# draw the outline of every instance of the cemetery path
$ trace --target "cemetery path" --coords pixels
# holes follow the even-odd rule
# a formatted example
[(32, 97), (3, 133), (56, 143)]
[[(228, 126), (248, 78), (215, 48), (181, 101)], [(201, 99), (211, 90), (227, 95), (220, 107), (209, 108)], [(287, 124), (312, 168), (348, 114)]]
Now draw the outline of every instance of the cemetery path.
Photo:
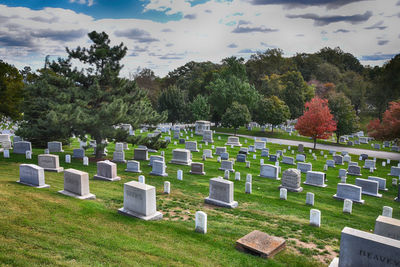
[[(391, 152), (383, 151), (379, 151), (364, 149), (355, 148), (321, 144), (317, 144), (316, 148), (326, 150), (334, 150), (338, 152), (346, 151), (351, 154), (357, 155), (366, 154), (370, 157), (374, 157), (383, 159), (387, 159), (400, 161), (400, 153)], [(274, 138), (267, 138), (269, 142), (276, 144), (281, 144), (293, 146), (296, 146), (303, 143), (303, 146), (309, 148), (313, 148), (313, 143), (309, 142), (301, 141), (290, 140)], [(238, 134), (236, 136), (248, 138), (253, 138), (257, 136), (242, 135)], [(219, 134), (234, 135), (234, 134), (229, 133), (215, 132)], [(256, 137), (259, 138), (261, 137)]]

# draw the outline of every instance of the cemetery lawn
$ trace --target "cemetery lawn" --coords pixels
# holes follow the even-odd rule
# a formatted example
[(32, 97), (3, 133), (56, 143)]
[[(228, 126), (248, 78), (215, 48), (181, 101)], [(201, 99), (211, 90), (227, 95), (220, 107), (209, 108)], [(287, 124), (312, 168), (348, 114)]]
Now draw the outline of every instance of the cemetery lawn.
[[(244, 127), (240, 127), (237, 131), (237, 134), (244, 135), (262, 137), (272, 138), (283, 139), (298, 141), (313, 143), (312, 139), (308, 137), (302, 136), (297, 136), (297, 131), (292, 133), (292, 135), (282, 130), (278, 129), (274, 129), (274, 132), (269, 131), (267, 128), (265, 132), (261, 132), (261, 128), (255, 127), (251, 131)], [(383, 142), (374, 140), (368, 143), (370, 144), (362, 144), (351, 146), (349, 146), (345, 143), (337, 143), (330, 140), (317, 139), (317, 147), (318, 149), (318, 144), (322, 144), (335, 146), (346, 147), (379, 151), (396, 152), (392, 151), (390, 147), (383, 148)], [(220, 133), (228, 133), (233, 134), (235, 129), (230, 128), (216, 127), (212, 127), (213, 130)], [(381, 149), (376, 149), (370, 145), (372, 144), (376, 144), (380, 144)], [(349, 140), (354, 142), (355, 138), (350, 138)]]
[[(144, 221), (118, 214), (117, 210), (123, 206), (123, 183), (138, 179), (138, 174), (123, 172), (127, 165), (118, 163), (118, 174), (123, 180), (116, 182), (106, 182), (92, 179), (96, 172), (96, 162), (90, 162), (89, 166), (83, 166), (81, 160), (73, 159), (71, 164), (65, 164), (64, 154), (72, 154), (72, 149), (80, 146), (75, 139), (71, 146), (64, 146), (65, 153), (53, 153), (60, 155), (60, 165), (66, 169), (72, 168), (88, 172), (90, 179), (90, 191), (97, 196), (96, 200), (79, 200), (56, 193), (63, 188), (63, 173), (45, 172), (46, 183), (51, 188), (37, 189), (15, 183), (19, 178), (19, 163), (37, 163), (37, 155), (42, 153), (43, 149), (33, 149), (33, 160), (26, 160), (24, 155), (11, 154), (9, 160), (0, 156), (0, 266), (37, 266), (41, 265), (62, 266), (271, 266), (327, 266), (333, 257), (338, 255), (341, 230), (346, 226), (370, 232), (374, 229), (375, 220), (382, 212), (382, 206), (393, 206), (393, 217), (400, 220), (399, 203), (393, 201), (397, 189), (391, 185), (390, 168), (399, 162), (392, 162), (383, 168), (381, 159), (377, 160), (374, 176), (386, 178), (388, 191), (380, 198), (362, 195), (365, 205), (353, 203), (353, 214), (342, 214), (343, 202), (332, 198), (336, 191), (336, 185), (339, 181), (338, 170), (348, 166), (337, 166), (327, 171), (328, 187), (321, 188), (304, 185), (301, 193), (288, 192), (287, 202), (279, 199), (279, 181), (258, 177), (260, 168), (260, 150), (255, 161), (250, 154), (251, 169), (246, 168), (244, 163), (235, 163), (234, 168), (241, 173), (241, 181), (234, 181), (234, 172), (229, 179), (234, 182), (234, 199), (240, 204), (234, 209), (220, 208), (204, 204), (209, 191), (209, 178), (224, 176), (216, 157), (205, 162), (206, 176), (189, 175), (190, 167), (170, 164), (172, 149), (185, 146), (171, 144), (165, 151), (168, 177), (151, 176), (148, 162), (141, 161), (141, 168), (148, 184), (155, 186), (157, 191), (157, 210), (163, 213), (164, 217), (162, 221)], [(235, 241), (253, 230), (258, 230), (287, 239), (287, 246), (285, 250), (268, 260), (235, 250)], [(208, 214), (208, 232), (204, 235), (194, 231), (194, 214), (200, 210)], [(314, 171), (323, 171), (325, 160), (318, 150), (314, 151), (318, 158), (315, 162), (306, 149), (307, 162), (312, 162)], [(320, 209), (321, 213), (321, 228), (309, 226), (310, 208)], [(252, 194), (244, 194), (246, 173), (251, 173), (253, 177)], [(315, 193), (315, 207), (305, 206), (306, 192)], [(163, 181), (171, 181), (171, 195), (163, 194)], [(228, 138), (224, 134), (221, 141), (214, 134), (215, 146), (223, 146)], [(270, 153), (288, 147), (267, 143)], [(193, 161), (201, 163), (202, 147), (199, 152), (193, 152)], [(227, 148), (230, 157), (235, 158), (239, 148)], [(183, 169), (183, 181), (178, 181), (175, 175), (178, 169)], [(126, 153), (126, 159), (133, 159), (132, 145)], [(247, 145), (244, 138), (239, 139), (244, 146), (253, 145), (254, 141), (249, 139)], [(115, 147), (111, 142), (108, 147), (110, 158)], [(347, 182), (353, 185), (356, 177), (348, 176)], [(362, 178), (367, 178), (369, 171), (362, 169)], [(356, 156), (352, 155), (352, 160), (364, 165)], [(282, 171), (292, 167), (281, 163)], [(85, 154), (89, 157), (94, 149), (88, 149)], [(201, 137), (195, 136), (196, 141), (200, 144)], [(203, 149), (212, 147), (203, 144)], [(286, 155), (293, 156), (289, 150)]]

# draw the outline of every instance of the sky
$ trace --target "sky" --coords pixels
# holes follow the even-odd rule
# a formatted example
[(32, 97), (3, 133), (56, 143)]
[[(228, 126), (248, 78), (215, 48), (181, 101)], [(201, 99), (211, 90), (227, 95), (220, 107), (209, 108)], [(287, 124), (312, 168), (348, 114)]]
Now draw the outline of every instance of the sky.
[(400, 52), (400, 0), (140, 0), (136, 1), (120, 0), (107, 1), (100, 0), (0, 0), (0, 59), (21, 69), (25, 66), (29, 66), (34, 70), (43, 67), (45, 58), (48, 54), (51, 60), (67, 56), (65, 47), (73, 49), (79, 46), (90, 47), (90, 41), (87, 34), (92, 31), (105, 32), (109, 35), (113, 46), (123, 42), (128, 49), (127, 56), (121, 61), (125, 66), (121, 74), (126, 77), (144, 68), (149, 68), (161, 77), (190, 61), (220, 63), (223, 58), (234, 56), (248, 59), (252, 54), (274, 48), (281, 48), (286, 56), (291, 56), (297, 53), (314, 53), (325, 47), (340, 47), (343, 51), (351, 53), (359, 59), (363, 65), (380, 66)]

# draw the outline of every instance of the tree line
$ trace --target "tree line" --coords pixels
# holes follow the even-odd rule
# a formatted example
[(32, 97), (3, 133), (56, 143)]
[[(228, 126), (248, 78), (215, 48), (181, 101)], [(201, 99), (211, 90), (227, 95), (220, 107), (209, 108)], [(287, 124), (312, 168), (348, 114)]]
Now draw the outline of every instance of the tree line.
[[(101, 147), (101, 141), (106, 138), (124, 138), (118, 128), (110, 127), (126, 122), (136, 128), (141, 124), (152, 124), (164, 121), (173, 122), (193, 122), (197, 120), (210, 120), (235, 129), (251, 121), (261, 124), (279, 125), (289, 119), (299, 118), (304, 113), (305, 103), (316, 97), (328, 100), (328, 106), (335, 119), (337, 136), (352, 133), (358, 128), (359, 116), (362, 121), (375, 117), (381, 119), (389, 104), (400, 97), (400, 54), (391, 59), (381, 67), (363, 66), (356, 57), (337, 48), (324, 48), (313, 54), (301, 53), (285, 58), (281, 49), (271, 49), (251, 55), (247, 61), (234, 56), (223, 59), (220, 63), (204, 62), (189, 62), (168, 73), (165, 77), (157, 77), (151, 69), (143, 69), (127, 78), (122, 78), (118, 75), (123, 67), (120, 62), (127, 52), (127, 47), (122, 44), (111, 46), (107, 33), (90, 32), (88, 35), (92, 43), (89, 48), (79, 47), (72, 49), (66, 48), (68, 58), (50, 62), (46, 58), (44, 67), (34, 72), (29, 67), (19, 70), (4, 61), (0, 61), (0, 118), (21, 121), (18, 134), (36, 143), (45, 143), (49, 137), (53, 140), (62, 140), (74, 135), (84, 138), (89, 133)], [(72, 66), (73, 59), (81, 62), (84, 67), (80, 69)]]

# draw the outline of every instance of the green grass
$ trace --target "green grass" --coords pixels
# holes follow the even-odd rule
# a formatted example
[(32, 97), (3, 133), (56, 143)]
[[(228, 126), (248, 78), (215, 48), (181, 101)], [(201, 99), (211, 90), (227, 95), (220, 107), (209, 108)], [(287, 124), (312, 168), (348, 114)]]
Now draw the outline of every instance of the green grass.
[[(272, 132), (267, 130), (264, 132), (261, 131), (261, 128), (254, 127), (251, 131), (244, 127), (242, 127), (237, 130), (237, 134), (261, 137), (284, 139), (298, 141), (308, 142), (313, 143), (313, 140), (308, 137), (297, 135), (297, 132), (292, 133), (292, 135), (282, 130), (276, 129)], [(373, 141), (368, 144), (362, 144), (351, 146), (349, 146), (345, 143), (336, 143), (336, 141), (328, 140), (317, 139), (317, 144), (322, 144), (343, 147), (347, 147), (370, 150), (381, 151), (393, 152), (390, 147), (383, 148), (383, 141)], [(216, 127), (211, 128), (217, 132), (224, 133), (234, 133), (234, 129), (230, 128)], [(381, 145), (381, 149), (375, 149), (370, 145), (376, 143)], [(353, 141), (358, 138), (349, 138)]]
[[(210, 178), (224, 176), (215, 157), (205, 162), (206, 176), (189, 175), (190, 167), (167, 164), (168, 177), (150, 176), (148, 162), (141, 162), (141, 168), (148, 184), (155, 186), (157, 190), (157, 209), (164, 214), (164, 220), (147, 222), (118, 214), (117, 209), (123, 206), (123, 183), (137, 179), (138, 174), (124, 172), (126, 164), (118, 164), (118, 174), (123, 180), (116, 182), (105, 182), (91, 179), (96, 172), (96, 164), (91, 161), (89, 166), (83, 166), (82, 161), (73, 159), (71, 164), (65, 164), (64, 154), (72, 154), (72, 149), (80, 146), (76, 140), (68, 147), (64, 147), (65, 153), (59, 153), (61, 166), (89, 172), (91, 193), (96, 194), (97, 200), (79, 200), (62, 195), (56, 192), (63, 189), (63, 173), (45, 172), (46, 183), (52, 186), (46, 189), (38, 189), (17, 184), (20, 163), (37, 163), (37, 157), (44, 149), (33, 149), (33, 160), (26, 160), (24, 156), (11, 154), (11, 159), (0, 158), (0, 266), (38, 266), (42, 265), (61, 266), (248, 266), (317, 266), (328, 265), (330, 260), (338, 251), (341, 230), (346, 226), (368, 231), (373, 230), (376, 217), (381, 214), (383, 205), (394, 207), (393, 218), (400, 218), (399, 203), (393, 201), (397, 189), (391, 186), (391, 178), (386, 175), (390, 172), (390, 166), (398, 163), (392, 161), (389, 166), (381, 167), (381, 160), (377, 160), (378, 169), (373, 175), (387, 178), (388, 191), (383, 193), (382, 199), (364, 195), (365, 205), (353, 204), (353, 214), (342, 214), (343, 202), (331, 198), (335, 194), (339, 167), (327, 171), (328, 187), (320, 188), (304, 185), (301, 193), (288, 193), (288, 201), (279, 200), (279, 181), (258, 177), (260, 153), (255, 161), (250, 156), (251, 168), (246, 168), (244, 163), (236, 163), (233, 168), (241, 173), (242, 181), (235, 181), (234, 198), (240, 203), (237, 209), (219, 208), (204, 204), (204, 198), (208, 196)], [(272, 259), (267, 260), (237, 251), (234, 244), (237, 239), (256, 229), (287, 239), (287, 248)], [(320, 228), (308, 226), (310, 206), (305, 205), (306, 192), (313, 192), (315, 196), (315, 208), (322, 211), (322, 224)], [(194, 215), (200, 209), (208, 214), (208, 233), (204, 235), (194, 232)], [(247, 172), (253, 175), (253, 194), (245, 194), (245, 179)], [(322, 170), (326, 160), (315, 151), (318, 156), (318, 161), (311, 160), (314, 170)], [(166, 163), (171, 160), (173, 148), (185, 146), (172, 144), (165, 150)], [(171, 195), (163, 195), (163, 182), (171, 181)], [(224, 134), (221, 141), (214, 134), (215, 146), (223, 146), (227, 138)], [(272, 153), (287, 146), (267, 144)], [(176, 180), (176, 171), (181, 168), (184, 173), (183, 181)], [(201, 162), (201, 152), (194, 152), (193, 161)], [(234, 158), (240, 148), (229, 148), (230, 156)], [(133, 156), (132, 146), (126, 153), (126, 158), (130, 160)], [(354, 184), (355, 177), (348, 176), (348, 183)], [(114, 149), (114, 143), (108, 146), (110, 156)], [(362, 170), (364, 178), (370, 174), (367, 170)], [(282, 171), (292, 166), (281, 164)], [(92, 150), (87, 150), (87, 156), (91, 155)], [(358, 157), (352, 156), (353, 161), (358, 161)], [(239, 139), (244, 146), (244, 137)], [(249, 139), (247, 146), (254, 143)], [(194, 136), (199, 142), (200, 137)], [(302, 174), (303, 182), (306, 175)]]

